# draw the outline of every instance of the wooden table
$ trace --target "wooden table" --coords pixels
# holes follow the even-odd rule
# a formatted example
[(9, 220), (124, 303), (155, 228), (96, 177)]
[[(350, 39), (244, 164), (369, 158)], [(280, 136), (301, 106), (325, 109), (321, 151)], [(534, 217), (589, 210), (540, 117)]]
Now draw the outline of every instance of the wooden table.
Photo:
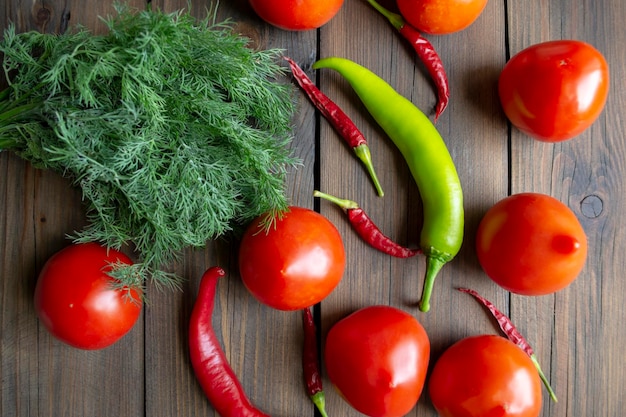
[[(430, 334), (433, 361), (452, 343), (468, 335), (498, 332), (492, 319), (472, 298), (452, 290), (459, 285), (474, 288), (508, 313), (533, 345), (560, 402), (550, 402), (544, 389), (543, 416), (616, 417), (626, 414), (625, 286), (626, 128), (622, 117), (626, 104), (626, 33), (623, 27), (626, 5), (623, 0), (521, 2), (491, 0), (477, 22), (466, 30), (450, 36), (429, 36), (447, 67), (452, 94), (451, 104), (437, 124), (455, 161), (464, 188), (467, 238), (458, 257), (444, 268), (436, 284), (432, 310), (425, 315), (414, 307), (422, 288), (424, 259), (398, 260), (376, 252), (357, 238), (338, 207), (312, 198), (314, 188), (358, 201), (389, 236), (406, 245), (416, 244), (422, 219), (419, 193), (400, 154), (373, 121), (347, 85), (329, 70), (316, 74), (322, 90), (341, 105), (368, 137), (378, 174), (387, 195), (378, 198), (365, 171), (341, 139), (301, 95), (297, 114), (294, 150), (304, 164), (288, 176), (287, 192), (292, 204), (316, 209), (336, 224), (344, 239), (348, 263), (341, 285), (320, 305), (322, 338), (334, 322), (358, 308), (375, 304), (391, 304), (414, 314)], [(236, 245), (212, 242), (203, 250), (189, 250), (175, 270), (187, 279), (182, 292), (159, 292), (149, 287), (150, 302), (134, 329), (116, 345), (100, 351), (79, 351), (54, 340), (38, 322), (32, 300), (37, 274), (45, 261), (68, 243), (64, 235), (81, 227), (85, 222), (80, 192), (58, 175), (37, 170), (11, 153), (0, 152), (0, 263), (1, 379), (0, 416), (27, 416), (185, 417), (215, 415), (191, 371), (186, 345), (187, 323), (201, 273), (210, 265), (224, 266), (230, 278), (220, 283), (214, 323), (231, 364), (255, 404), (273, 416), (314, 416), (314, 409), (304, 392), (300, 364), (302, 335), (300, 314), (274, 311), (253, 299), (241, 284), (236, 265)], [(605, 110), (593, 126), (576, 139), (558, 144), (539, 143), (509, 127), (497, 100), (496, 80), (508, 57), (535, 42), (568, 38), (584, 40), (596, 46), (608, 59), (613, 86)], [(489, 280), (478, 265), (473, 243), (478, 223), (488, 208), (506, 195), (525, 191), (547, 193), (568, 205), (578, 217), (588, 235), (589, 253), (585, 269), (570, 287), (552, 296), (524, 297), (507, 293)], [(273, 28), (259, 20), (244, 0), (230, 0), (220, 4), (219, 18), (231, 17), (258, 48), (280, 47), (304, 66), (321, 57), (335, 55), (353, 59), (375, 71), (430, 115), (435, 103), (434, 89), (420, 62), (391, 26), (362, 0), (347, 0), (338, 15), (319, 31), (289, 32)], [(113, 13), (112, 2), (6, 0), (0, 10), (0, 23), (14, 21), (20, 31), (34, 29), (53, 33), (78, 22), (98, 32), (104, 29), (96, 16)], [(328, 410), (331, 416), (358, 416), (340, 397), (325, 378)], [(425, 392), (411, 415), (436, 416)], [(153, 1), (153, 5), (170, 12), (187, 6), (187, 1)], [(194, 14), (204, 18), (206, 3), (194, 4)]]

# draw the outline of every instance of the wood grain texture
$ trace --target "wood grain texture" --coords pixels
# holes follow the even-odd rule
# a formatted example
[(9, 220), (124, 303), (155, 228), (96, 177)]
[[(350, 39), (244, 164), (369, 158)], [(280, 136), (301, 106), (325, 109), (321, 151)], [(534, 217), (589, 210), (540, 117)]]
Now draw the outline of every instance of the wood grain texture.
[[(450, 345), (464, 336), (498, 332), (492, 319), (472, 298), (453, 289), (461, 286), (472, 287), (510, 315), (535, 349), (540, 362), (560, 400), (552, 404), (544, 391), (543, 417), (621, 417), (626, 411), (623, 388), (626, 384), (626, 334), (623, 330), (626, 258), (625, 212), (626, 130), (622, 115), (626, 105), (625, 3), (621, 0), (542, 1), (533, 3), (491, 0), (476, 23), (458, 34), (428, 37), (443, 59), (450, 81), (451, 103), (437, 125), (455, 161), (464, 190), (466, 218), (465, 242), (457, 258), (443, 269), (435, 285), (431, 311), (425, 315), (417, 310), (425, 265), (421, 257), (406, 260), (391, 258), (372, 250), (354, 234), (341, 209), (312, 197), (314, 188), (359, 202), (385, 233), (404, 245), (418, 245), (422, 209), (419, 192), (401, 155), (369, 115), (345, 81), (328, 69), (316, 72), (308, 68), (316, 59), (333, 55), (347, 57), (373, 70), (432, 117), (437, 96), (428, 76), (412, 50), (389, 23), (362, 0), (346, 0), (338, 15), (319, 30), (292, 33), (266, 25), (255, 15), (246, 0), (221, 1), (217, 18), (231, 18), (255, 48), (281, 48), (301, 65), (322, 90), (342, 107), (366, 135), (385, 196), (378, 197), (364, 168), (345, 143), (300, 92), (294, 125), (297, 139), (291, 146), (304, 163), (288, 175), (287, 192), (292, 204), (317, 209), (334, 223), (344, 238), (348, 262), (343, 279), (336, 291), (321, 303), (321, 340), (336, 321), (360, 307), (376, 304), (391, 304), (414, 314), (426, 328), (432, 344), (431, 364)], [(96, 416), (138, 417), (216, 416), (193, 376), (187, 352), (187, 324), (202, 272), (211, 265), (223, 265), (229, 276), (218, 285), (214, 326), (229, 359), (251, 400), (272, 416), (315, 416), (315, 411), (304, 390), (300, 365), (302, 336), (300, 314), (274, 311), (254, 300), (242, 285), (237, 268), (237, 239), (209, 242), (206, 248), (187, 251), (180, 263), (170, 267), (187, 279), (182, 292), (165, 292), (149, 287), (150, 301), (132, 332), (111, 348), (89, 353), (67, 347), (52, 338), (37, 321), (32, 299), (36, 277), (45, 260), (67, 243), (65, 236), (85, 223), (80, 193), (57, 175), (35, 169), (9, 152), (0, 152), (0, 413), (3, 417)], [(612, 86), (607, 105), (597, 122), (578, 138), (557, 145), (538, 143), (508, 126), (498, 102), (496, 84), (500, 70), (511, 55), (532, 44), (548, 39), (583, 39), (600, 49), (610, 65)], [(485, 277), (475, 256), (474, 241), (477, 225), (487, 209), (506, 195), (524, 191), (542, 192), (556, 197), (574, 210), (589, 238), (589, 258), (581, 276), (568, 288), (552, 296), (524, 297), (508, 294)], [(60, 33), (70, 24), (82, 24), (98, 33), (105, 29), (97, 15), (113, 14), (112, 1), (95, 2), (6, 0), (0, 8), (0, 24), (15, 23), (18, 29)], [(329, 416), (360, 416), (346, 404), (324, 376)], [(425, 391), (411, 417), (436, 417)], [(187, 0), (154, 0), (151, 5), (171, 12), (188, 6)], [(193, 2), (192, 14), (202, 19), (211, 3)], [(393, 0), (380, 1), (395, 10)], [(130, 3), (143, 8), (141, 0)]]
[[(511, 139), (511, 179), (512, 193), (532, 190), (550, 194), (566, 204), (574, 211), (584, 228), (588, 238), (589, 252), (587, 264), (581, 275), (571, 286), (555, 295), (537, 298), (515, 297), (512, 301), (512, 318), (522, 323), (522, 329), (536, 345), (540, 362), (550, 369), (549, 375), (557, 394), (563, 400), (558, 404), (544, 403), (544, 416), (615, 416), (625, 414), (626, 404), (620, 394), (626, 375), (623, 365), (626, 355), (619, 347), (626, 340), (612, 327), (616, 323), (622, 323), (626, 316), (621, 304), (626, 287), (619, 271), (624, 271), (624, 259), (620, 254), (625, 250), (624, 229), (624, 185), (626, 155), (623, 117), (620, 110), (624, 108), (624, 72), (626, 68), (626, 55), (620, 46), (626, 38), (618, 23), (626, 14), (625, 2), (610, 1), (584, 2), (544, 2), (532, 8), (511, 1), (508, 15), (510, 52), (514, 54), (531, 44), (553, 39), (576, 39), (588, 41), (603, 53), (609, 63), (612, 87), (605, 110), (593, 126), (575, 139), (556, 145), (536, 143), (514, 130)], [(531, 21), (541, 23), (532, 28)]]

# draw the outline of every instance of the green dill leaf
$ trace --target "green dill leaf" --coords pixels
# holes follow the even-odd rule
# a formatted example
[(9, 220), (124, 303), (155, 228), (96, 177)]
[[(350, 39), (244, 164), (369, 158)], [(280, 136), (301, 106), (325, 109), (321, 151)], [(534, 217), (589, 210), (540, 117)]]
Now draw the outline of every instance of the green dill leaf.
[(136, 285), (149, 277), (161, 287), (177, 287), (177, 278), (163, 268), (177, 260), (185, 247), (201, 247), (266, 212), (281, 213), (288, 209), (283, 183), (289, 170), (300, 162), (289, 150), (293, 135), (292, 119), (295, 109), (294, 86), (283, 78), (285, 71), (279, 64), (282, 50), (252, 50), (247, 39), (233, 32), (230, 22), (216, 22), (214, 13), (199, 22), (183, 11), (168, 14), (158, 11), (136, 11), (117, 5), (117, 15), (104, 19), (109, 32), (96, 36), (83, 27), (75, 27), (60, 36), (30, 32), (17, 34), (12, 26), (7, 29), (0, 44), (3, 68), (10, 87), (0, 95), (0, 147), (10, 149), (36, 166), (61, 173), (82, 190), (89, 224), (72, 236), (76, 242), (96, 241), (116, 250), (128, 244), (138, 252), (138, 266), (118, 274), (122, 285)]

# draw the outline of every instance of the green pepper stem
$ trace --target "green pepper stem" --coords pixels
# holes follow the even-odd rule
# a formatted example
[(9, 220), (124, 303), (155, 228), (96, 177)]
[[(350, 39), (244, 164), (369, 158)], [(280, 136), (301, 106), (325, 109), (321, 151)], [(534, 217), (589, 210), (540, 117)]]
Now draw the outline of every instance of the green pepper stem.
[(391, 24), (398, 30), (399, 30), (406, 24), (403, 18), (400, 14), (394, 13), (389, 10), (385, 8), (374, 0), (365, 0), (384, 16), (388, 19)]
[(541, 368), (537, 359), (536, 355), (534, 353), (530, 355), (530, 357), (537, 370), (541, 380), (548, 391), (550, 397), (555, 403), (559, 401), (558, 400), (555, 393), (552, 388), (547, 378), (543, 372)]
[(384, 196), (384, 192), (374, 169), (370, 150), (367, 144), (362, 144), (353, 148), (355, 153), (365, 166), (373, 182), (379, 196), (382, 197)]
[(319, 197), (325, 199), (334, 203), (340, 207), (345, 210), (359, 208), (358, 204), (354, 201), (340, 198), (314, 189), (313, 197)]
[(443, 266), (446, 262), (442, 260), (437, 257), (429, 255), (426, 259), (426, 270), (423, 289), (421, 298), (418, 305), (421, 312), (428, 312), (430, 308), (430, 300), (435, 280), (437, 275)]
[(323, 417), (328, 417), (326, 412), (325, 409), (325, 396), (323, 391), (320, 391), (310, 396), (311, 399), (319, 411), (322, 416)]

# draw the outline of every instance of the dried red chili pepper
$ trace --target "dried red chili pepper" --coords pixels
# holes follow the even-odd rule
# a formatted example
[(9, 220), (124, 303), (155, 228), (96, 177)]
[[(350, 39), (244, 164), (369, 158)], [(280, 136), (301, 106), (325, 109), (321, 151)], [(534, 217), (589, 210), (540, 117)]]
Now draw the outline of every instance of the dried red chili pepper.
[(320, 371), (318, 353), (316, 328), (310, 307), (302, 310), (303, 330), (304, 330), (303, 347), (303, 354), (302, 361), (303, 371), (307, 392), (309, 396), (323, 417), (328, 417), (325, 408), (325, 397), (322, 384), (322, 379)]
[(423, 252), (419, 249), (410, 249), (398, 244), (382, 233), (373, 221), (356, 202), (349, 200), (341, 199), (331, 195), (315, 190), (314, 197), (320, 197), (335, 203), (345, 211), (348, 217), (350, 223), (359, 235), (362, 238), (371, 246), (382, 252), (398, 258), (408, 258)]
[(437, 88), (438, 99), (434, 118), (435, 123), (447, 107), (449, 100), (449, 86), (446, 72), (442, 61), (440, 57), (432, 44), (415, 29), (405, 23), (399, 31), (406, 39), (410, 41), (419, 57), (426, 67)]
[(283, 58), (289, 63), (291, 71), (298, 84), (303, 90), (313, 104), (354, 151), (356, 155), (362, 162), (366, 168), (373, 182), (379, 196), (383, 196), (384, 192), (374, 169), (370, 150), (366, 140), (362, 133), (340, 107), (316, 87), (312, 81), (293, 59), (287, 57)]
[(443, 62), (432, 44), (416, 29), (407, 23), (400, 14), (394, 13), (382, 6), (374, 0), (367, 0), (373, 7), (389, 20), (389, 21), (407, 41), (409, 41), (434, 82), (437, 89), (438, 99), (435, 116), (435, 122), (446, 108), (449, 101), (449, 86), (447, 76)]
[(510, 341), (514, 343), (523, 350), (524, 350), (531, 359), (537, 370), (541, 379), (548, 391), (551, 398), (554, 402), (558, 401), (556, 396), (541, 368), (533, 349), (524, 337), (513, 324), (509, 317), (496, 308), (494, 304), (480, 295), (476, 291), (465, 288), (458, 288), (458, 290), (471, 295), (489, 310), (498, 323), (500, 328)]
[(250, 402), (234, 372), (228, 362), (215, 333), (212, 324), (212, 317), (217, 280), (225, 275), (224, 269), (217, 267), (211, 267), (203, 274), (197, 299), (192, 310), (189, 331), (189, 346), (191, 363), (197, 378), (202, 388), (215, 410), (223, 417), (270, 417), (258, 409)]

